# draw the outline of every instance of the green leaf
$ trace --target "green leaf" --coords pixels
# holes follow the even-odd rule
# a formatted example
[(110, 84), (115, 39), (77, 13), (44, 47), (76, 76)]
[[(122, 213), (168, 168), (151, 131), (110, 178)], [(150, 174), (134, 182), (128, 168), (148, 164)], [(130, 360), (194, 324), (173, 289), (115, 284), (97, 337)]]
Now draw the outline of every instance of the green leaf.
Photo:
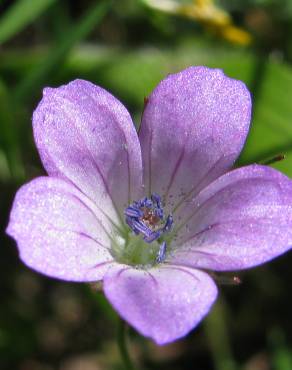
[(254, 112), (250, 133), (243, 153), (241, 159), (242, 163), (258, 162), (265, 159), (281, 153), (286, 154), (286, 158), (284, 161), (277, 163), (273, 166), (292, 176), (292, 106), (291, 102), (292, 90), (292, 71), (291, 67), (282, 63), (268, 61), (262, 81), (256, 106)]
[(56, 0), (19, 0), (13, 3), (8, 10), (4, 13), (0, 19), (0, 44), (4, 43), (28, 25), (33, 21), (51, 5)]

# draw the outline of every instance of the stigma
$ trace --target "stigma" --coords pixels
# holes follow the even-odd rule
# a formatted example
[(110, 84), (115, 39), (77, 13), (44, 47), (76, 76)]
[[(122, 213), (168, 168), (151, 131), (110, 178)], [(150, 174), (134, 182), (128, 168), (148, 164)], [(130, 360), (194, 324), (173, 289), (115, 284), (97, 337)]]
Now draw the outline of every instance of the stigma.
[[(134, 202), (125, 209), (124, 214), (126, 223), (135, 234), (141, 236), (146, 243), (151, 243), (157, 240), (159, 243), (160, 239), (163, 235), (171, 230), (173, 223), (173, 218), (171, 214), (165, 217), (161, 198), (158, 194), (153, 193), (150, 198), (146, 197)], [(161, 241), (159, 250), (157, 254), (156, 261), (157, 263), (161, 263), (165, 258), (167, 246), (165, 240)]]

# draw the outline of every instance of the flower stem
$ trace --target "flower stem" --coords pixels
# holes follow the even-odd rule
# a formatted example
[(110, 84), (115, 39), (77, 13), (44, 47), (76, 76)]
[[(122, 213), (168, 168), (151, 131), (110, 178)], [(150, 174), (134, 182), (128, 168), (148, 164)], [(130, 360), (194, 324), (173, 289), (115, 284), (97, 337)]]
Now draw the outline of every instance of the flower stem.
[(232, 355), (232, 351), (230, 343), (229, 338), (226, 321), (226, 311), (223, 297), (221, 296), (214, 307), (211, 314), (204, 320), (205, 329), (214, 363), (215, 370), (234, 370), (238, 369), (237, 365), (234, 360)]
[(127, 347), (126, 342), (126, 323), (121, 319), (119, 319), (118, 326), (117, 338), (117, 342), (121, 357), (124, 364), (125, 370), (135, 370), (135, 368), (130, 357)]

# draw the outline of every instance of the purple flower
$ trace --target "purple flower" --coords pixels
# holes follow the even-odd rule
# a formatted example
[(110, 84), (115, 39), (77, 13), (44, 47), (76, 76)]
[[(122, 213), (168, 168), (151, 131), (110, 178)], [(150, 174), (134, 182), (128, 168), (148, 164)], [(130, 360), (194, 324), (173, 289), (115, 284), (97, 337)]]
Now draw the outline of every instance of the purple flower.
[(138, 136), (127, 109), (109, 93), (87, 81), (77, 80), (55, 89), (46, 87), (43, 98), (33, 115), (34, 138), (44, 166), (50, 176), (38, 178), (25, 185), (18, 191), (13, 206), (7, 231), (17, 242), (21, 258), (26, 265), (46, 275), (66, 280), (88, 282), (102, 280), (105, 295), (120, 315), (142, 334), (161, 344), (173, 341), (185, 335), (200, 322), (210, 309), (217, 296), (216, 284), (206, 271), (227, 271), (248, 268), (265, 262), (287, 251), (292, 244), (292, 182), (273, 168), (255, 165), (229, 171), (241, 150), (248, 132), (251, 114), (250, 94), (243, 83), (226, 77), (221, 71), (200, 67), (191, 67), (179, 73), (170, 75), (157, 86), (147, 101)]

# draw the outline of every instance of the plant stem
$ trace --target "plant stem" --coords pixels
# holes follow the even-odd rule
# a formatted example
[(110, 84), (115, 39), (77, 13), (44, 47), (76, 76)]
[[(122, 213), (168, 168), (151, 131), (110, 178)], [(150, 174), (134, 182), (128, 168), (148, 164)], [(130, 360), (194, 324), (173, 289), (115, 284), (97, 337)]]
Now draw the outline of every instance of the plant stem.
[(230, 344), (226, 321), (225, 319), (226, 315), (225, 306), (222, 296), (216, 303), (210, 315), (204, 320), (205, 329), (214, 363), (215, 370), (234, 370), (238, 369), (238, 368), (232, 355), (232, 350)]
[(126, 323), (121, 319), (119, 319), (118, 325), (117, 338), (117, 342), (121, 357), (124, 364), (125, 370), (135, 370), (135, 368), (130, 357), (127, 347), (126, 342)]

